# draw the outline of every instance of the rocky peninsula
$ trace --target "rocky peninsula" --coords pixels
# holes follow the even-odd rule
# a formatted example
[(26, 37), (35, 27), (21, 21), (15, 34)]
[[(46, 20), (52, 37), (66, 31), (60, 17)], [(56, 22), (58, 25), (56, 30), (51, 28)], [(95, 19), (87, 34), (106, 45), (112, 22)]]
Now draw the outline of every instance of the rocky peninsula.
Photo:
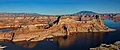
[(113, 44), (108, 44), (110, 45), (106, 44), (102, 44), (98, 47), (94, 48), (90, 48), (90, 50), (120, 50), (120, 41), (117, 41)]
[(108, 27), (104, 25), (104, 24), (101, 20), (100, 16), (96, 15), (95, 15), (91, 17), (76, 16), (74, 15), (63, 15), (61, 16), (45, 16), (29, 17), (6, 17), (0, 18), (0, 28), (19, 28), (17, 29), (16, 29), (10, 32), (0, 32), (0, 39), (1, 41), (8, 40), (15, 42), (20, 41), (40, 41), (44, 39), (49, 38), (56, 36), (64, 36), (69, 35), (75, 32), (104, 32), (115, 31), (115, 29), (108, 28)]

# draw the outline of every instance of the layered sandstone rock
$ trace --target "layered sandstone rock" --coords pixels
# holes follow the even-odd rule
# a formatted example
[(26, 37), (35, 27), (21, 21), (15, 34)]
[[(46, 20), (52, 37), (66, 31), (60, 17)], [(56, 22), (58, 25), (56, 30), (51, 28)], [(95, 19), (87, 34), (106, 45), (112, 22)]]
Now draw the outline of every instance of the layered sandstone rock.
[[(30, 21), (24, 25), (20, 26), (22, 28), (12, 31), (13, 32), (4, 33), (0, 33), (0, 39), (8, 39), (12, 41), (38, 41), (42, 40), (46, 38), (50, 38), (56, 36), (62, 36), (69, 35), (74, 32), (103, 32), (114, 31), (114, 29), (111, 29), (105, 26), (104, 26), (103, 22), (102, 22), (100, 17), (98, 16), (92, 17), (90, 18), (89, 16), (89, 19), (79, 20), (75, 18), (73, 17), (75, 16), (60, 16), (56, 18), (56, 17), (54, 18), (57, 20), (53, 20), (51, 19), (52, 20), (50, 24), (50, 26), (46, 20), (46, 19), (50, 19), (47, 17), (43, 17), (45, 20), (41, 20), (39, 21), (36, 19), (42, 19), (42, 16), (41, 18), (39, 17), (40, 18), (37, 17), (38, 18), (34, 17), (33, 19), (35, 20), (31, 20), (34, 22), (32, 24), (31, 21)], [(17, 22), (19, 26), (20, 25), (19, 22), (20, 24), (20, 20), (18, 23), (18, 20), (15, 24), (16, 26)], [(46, 22), (44, 23), (43, 21), (44, 21)], [(27, 18), (29, 18), (28, 16)], [(41, 23), (42, 21), (43, 23)]]
[[(0, 17), (0, 28), (10, 28), (23, 27), (27, 25), (38, 24), (47, 24), (51, 22), (55, 22), (53, 21), (57, 20), (57, 16), (53, 16), (45, 15), (41, 16), (43, 15), (36, 15), (38, 16), (34, 15), (36, 16), (26, 15), (28, 14), (22, 15), (13, 15), (15, 14), (9, 15), (10, 14), (6, 15), (8, 14), (5, 15), (1, 14)], [(76, 15), (61, 15), (64, 16), (68, 16), (73, 19), (77, 21), (89, 21), (93, 19), (93, 17), (94, 19), (96, 15), (100, 16), (102, 20), (103, 19), (111, 19), (115, 21), (119, 21), (118, 22), (120, 21), (119, 19), (120, 15), (118, 14), (80, 14)]]
[(15, 35), (11, 32), (7, 33), (0, 32), (0, 40), (12, 40), (13, 39), (13, 35)]
[(90, 50), (120, 50), (120, 41), (118, 41), (113, 44), (108, 44), (110, 45), (104, 44), (102, 44), (98, 47), (94, 48), (90, 48)]
[(52, 22), (56, 20), (58, 18), (54, 16), (34, 16), (36, 17), (32, 16), (34, 17), (28, 16), (23, 17), (25, 16), (19, 16), (17, 17), (0, 17), (0, 28), (6, 28), (19, 27), (23, 27), (27, 25), (30, 25), (37, 24), (35, 25), (40, 24), (48, 24), (48, 22)]

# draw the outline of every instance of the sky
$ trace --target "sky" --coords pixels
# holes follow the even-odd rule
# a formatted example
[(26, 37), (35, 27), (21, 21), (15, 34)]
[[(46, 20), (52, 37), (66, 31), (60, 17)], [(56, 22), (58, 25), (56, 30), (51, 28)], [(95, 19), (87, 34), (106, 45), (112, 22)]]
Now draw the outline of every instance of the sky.
[(76, 13), (82, 11), (91, 11), (99, 13), (120, 13), (120, 0), (0, 0), (0, 12), (4, 12), (17, 13), (36, 13), (50, 15), (58, 15), (69, 14)]

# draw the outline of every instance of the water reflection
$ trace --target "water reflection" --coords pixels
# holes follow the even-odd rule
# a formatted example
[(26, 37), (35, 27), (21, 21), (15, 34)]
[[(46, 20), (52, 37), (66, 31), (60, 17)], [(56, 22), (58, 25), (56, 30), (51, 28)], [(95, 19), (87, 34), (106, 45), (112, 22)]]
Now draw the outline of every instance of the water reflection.
[(13, 44), (17, 45), (27, 48), (32, 48), (38, 43), (36, 42), (30, 42), (22, 41), (20, 42), (16, 42)]
[[(72, 35), (68, 36), (60, 37), (56, 37), (52, 38), (53, 40), (52, 42), (51, 39), (47, 39), (39, 42), (28, 42), (24, 41), (20, 42), (14, 42), (14, 43), (9, 41), (9, 42), (6, 43), (7, 44), (2, 43), (2, 44), (7, 45), (8, 45), (8, 47), (8, 48), (4, 50), (7, 50), (14, 48), (17, 48), (15, 49), (13, 50), (17, 50), (19, 49), (16, 49), (20, 47), (20, 49), (24, 50), (28, 49), (26, 50), (36, 50), (34, 49), (38, 50), (36, 49), (47, 50), (51, 50), (49, 49), (54, 50), (60, 49), (58, 50), (65, 50), (63, 49), (68, 50), (74, 50), (72, 49), (81, 50), (86, 50), (90, 47), (95, 47), (99, 45), (100, 45), (101, 42), (103, 37), (104, 33), (73, 33)], [(12, 47), (9, 47), (9, 44), (7, 43), (10, 43), (11, 46), (14, 46)], [(22, 47), (24, 48), (21, 48)]]
[[(52, 42), (50, 41), (52, 40), (51, 39), (47, 39), (43, 41), (38, 42), (40, 43), (34, 42), (18, 42), (14, 43), (14, 44), (25, 47), (26, 48), (32, 48), (38, 44), (40, 45), (38, 45), (41, 49), (42, 47), (40, 46), (44, 46), (45, 48), (48, 47), (48, 48), (52, 46), (55, 47), (57, 44), (59, 48), (59, 49), (63, 49), (66, 48), (71, 49), (69, 48), (78, 49), (84, 49), (82, 48), (86, 49), (87, 48), (88, 49), (90, 47), (95, 47), (101, 44), (104, 33), (75, 33), (69, 36), (59, 37), (54, 37)], [(52, 44), (53, 45), (49, 45), (51, 42), (52, 43)], [(54, 44), (53, 42), (57, 42), (55, 43)], [(43, 43), (45, 42), (46, 44)], [(43, 44), (41, 44), (42, 42)]]
[(57, 43), (59, 46), (59, 47), (64, 49), (65, 48), (72, 49), (76, 49), (80, 50), (78, 49), (84, 50), (82, 49), (86, 50), (90, 47), (94, 47), (100, 45), (101, 44), (104, 33), (74, 33), (73, 35), (64, 37), (55, 37), (54, 39), (55, 43), (56, 41)]

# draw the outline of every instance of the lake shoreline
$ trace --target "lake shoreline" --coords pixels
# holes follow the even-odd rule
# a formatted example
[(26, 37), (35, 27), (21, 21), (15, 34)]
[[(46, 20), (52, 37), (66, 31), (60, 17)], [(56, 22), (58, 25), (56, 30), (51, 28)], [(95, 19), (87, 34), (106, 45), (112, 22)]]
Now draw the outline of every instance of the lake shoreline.
[(92, 48), (89, 49), (92, 50), (120, 50), (120, 41), (117, 41), (112, 44), (102, 44), (98, 47)]

